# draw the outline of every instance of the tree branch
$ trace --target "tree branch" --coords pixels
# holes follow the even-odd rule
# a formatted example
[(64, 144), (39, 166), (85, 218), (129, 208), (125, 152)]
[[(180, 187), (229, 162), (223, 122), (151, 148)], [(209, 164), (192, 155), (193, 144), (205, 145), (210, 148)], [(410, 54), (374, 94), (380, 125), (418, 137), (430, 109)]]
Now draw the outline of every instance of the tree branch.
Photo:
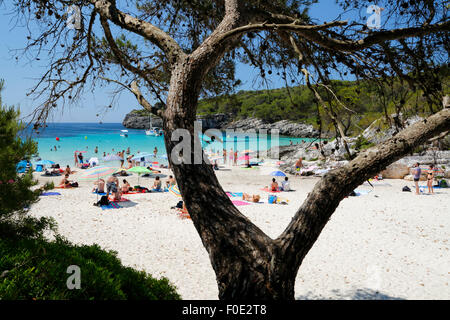
[(186, 55), (177, 42), (165, 32), (148, 22), (137, 18), (118, 10), (115, 5), (115, 1), (105, 0), (89, 0), (95, 6), (95, 10), (100, 14), (102, 18), (110, 20), (115, 24), (125, 29), (141, 36), (153, 43), (163, 51), (167, 57), (170, 64), (173, 65), (180, 57), (184, 57)]
[(395, 136), (380, 145), (371, 148), (361, 153), (354, 159), (346, 165), (329, 172), (317, 183), (284, 232), (275, 240), (281, 251), (280, 258), (288, 261), (289, 265), (297, 270), (303, 259), (318, 237), (327, 222), (341, 201), (353, 190), (367, 179), (372, 177), (392, 163), (409, 153), (417, 146), (442, 132), (450, 130), (450, 109), (445, 109), (403, 130)]
[(426, 26), (405, 28), (392, 30), (375, 32), (360, 40), (340, 40), (328, 37), (318, 31), (333, 27), (346, 25), (347, 21), (334, 21), (334, 22), (318, 25), (298, 25), (294, 23), (288, 24), (268, 24), (264, 23), (256, 24), (251, 24), (233, 29), (221, 35), (217, 40), (220, 43), (232, 37), (253, 31), (268, 30), (278, 30), (294, 32), (306, 39), (315, 43), (327, 49), (331, 50), (349, 52), (361, 50), (386, 41), (406, 38), (420, 36), (439, 31), (450, 31), (450, 21)]

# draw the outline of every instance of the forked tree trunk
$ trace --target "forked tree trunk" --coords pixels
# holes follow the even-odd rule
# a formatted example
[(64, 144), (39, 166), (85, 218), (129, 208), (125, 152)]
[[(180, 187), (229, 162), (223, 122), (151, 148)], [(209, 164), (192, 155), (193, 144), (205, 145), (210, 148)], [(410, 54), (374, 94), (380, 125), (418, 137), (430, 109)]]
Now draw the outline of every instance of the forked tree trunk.
[[(239, 299), (294, 299), (294, 292), (295, 270), (283, 270), (282, 265), (276, 259), (272, 240), (238, 211), (220, 185), (212, 167), (203, 161), (202, 164), (174, 164), (171, 153), (174, 147), (178, 143), (171, 140), (172, 132), (176, 129), (188, 129), (193, 138), (195, 114), (192, 110), (196, 110), (199, 88), (196, 83), (201, 76), (190, 71), (196, 67), (188, 64), (181, 64), (173, 71), (170, 90), (167, 101), (164, 122), (165, 142), (169, 160), (188, 211), (205, 247), (209, 254), (212, 265), (217, 277), (220, 299), (234, 300)], [(194, 158), (194, 143), (192, 138), (192, 162)]]

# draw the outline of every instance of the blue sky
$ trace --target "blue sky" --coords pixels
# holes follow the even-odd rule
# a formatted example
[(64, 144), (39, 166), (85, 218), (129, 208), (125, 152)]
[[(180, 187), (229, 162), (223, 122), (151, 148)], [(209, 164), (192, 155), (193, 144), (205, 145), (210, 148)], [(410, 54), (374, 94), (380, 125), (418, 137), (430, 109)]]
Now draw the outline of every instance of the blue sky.
[[(23, 48), (26, 44), (27, 29), (20, 27), (14, 27), (7, 13), (10, 8), (5, 3), (0, 6), (0, 30), (2, 30), (0, 40), (0, 78), (5, 79), (5, 89), (2, 94), (4, 103), (8, 105), (20, 106), (22, 116), (29, 114), (34, 109), (35, 103), (25, 93), (30, 89), (45, 70), (45, 66), (37, 61), (30, 65), (23, 60), (16, 61), (11, 50)], [(125, 114), (133, 109), (140, 108), (133, 95), (127, 92), (123, 92), (114, 107), (105, 112), (105, 106), (109, 105), (111, 100), (110, 94), (114, 87), (107, 88), (97, 88), (94, 95), (89, 93), (84, 96), (83, 100), (76, 104), (63, 110), (59, 109), (49, 121), (56, 122), (98, 122), (99, 118), (95, 114), (100, 113), (103, 122), (121, 122)], [(333, 0), (326, 0), (314, 5), (311, 9), (311, 16), (316, 18), (321, 22), (334, 20), (340, 10)], [(237, 77), (244, 82), (238, 90), (251, 90), (262, 89), (253, 85), (253, 80), (257, 72), (247, 65), (238, 65)], [(272, 78), (273, 88), (282, 87), (283, 83), (280, 79)]]

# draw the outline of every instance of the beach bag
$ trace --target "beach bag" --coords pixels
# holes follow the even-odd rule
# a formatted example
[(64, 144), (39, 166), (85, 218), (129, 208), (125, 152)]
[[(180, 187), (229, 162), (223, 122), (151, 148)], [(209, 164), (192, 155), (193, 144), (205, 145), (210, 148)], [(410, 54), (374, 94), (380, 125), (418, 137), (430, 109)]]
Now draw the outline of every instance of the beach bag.
[(268, 203), (271, 204), (275, 204), (277, 200), (277, 196), (273, 195), (269, 195), (268, 198)]
[(448, 184), (446, 180), (442, 179), (441, 181), (440, 179), (439, 186), (439, 187), (444, 188), (448, 188)]
[(353, 191), (351, 192), (350, 192), (349, 196), (357, 196), (355, 192)]
[(105, 194), (104, 197), (103, 195), (99, 201), (98, 201), (97, 205), (99, 206), (108, 205), (110, 204), (107, 196)]
[(73, 182), (75, 183), (71, 183), (71, 187), (78, 187), (78, 182)]
[(411, 192), (411, 190), (408, 186), (404, 186), (402, 189), (403, 192)]

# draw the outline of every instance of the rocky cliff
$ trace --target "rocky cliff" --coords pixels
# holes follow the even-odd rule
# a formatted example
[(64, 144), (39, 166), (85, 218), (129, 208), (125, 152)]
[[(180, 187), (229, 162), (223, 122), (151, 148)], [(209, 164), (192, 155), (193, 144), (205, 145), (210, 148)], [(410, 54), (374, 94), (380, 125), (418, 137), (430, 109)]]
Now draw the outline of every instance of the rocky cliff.
[(295, 123), (288, 120), (283, 120), (273, 123), (266, 123), (260, 119), (254, 118), (247, 118), (231, 122), (222, 128), (227, 129), (240, 130), (245, 132), (253, 129), (257, 130), (260, 129), (273, 130), (279, 130), (279, 134), (286, 136), (299, 137), (310, 138), (319, 136), (319, 130), (314, 129), (312, 125), (301, 123)]
[[(233, 121), (231, 115), (225, 114), (215, 114), (211, 115), (198, 115), (196, 119), (202, 122), (202, 128), (205, 130), (213, 128), (226, 130), (227, 129), (239, 130), (245, 132), (253, 129), (255, 130), (264, 129), (268, 130), (278, 129), (280, 135), (299, 137), (318, 137), (319, 132), (311, 125), (300, 123), (295, 123), (287, 120), (283, 120), (273, 123), (267, 123), (255, 118), (249, 118)], [(130, 112), (125, 117), (122, 123), (125, 127), (135, 129), (148, 129), (150, 125), (150, 120), (149, 116), (141, 115), (137, 112)], [(162, 119), (152, 116), (152, 122), (154, 127), (162, 127)]]
[[(137, 129), (148, 129), (150, 126), (150, 118), (149, 116), (145, 116), (139, 115), (140, 114), (133, 112), (129, 112), (125, 117), (122, 123), (122, 125), (126, 127), (126, 128)], [(152, 116), (152, 123), (153, 127), (162, 127), (162, 119), (158, 117), (154, 116)]]

